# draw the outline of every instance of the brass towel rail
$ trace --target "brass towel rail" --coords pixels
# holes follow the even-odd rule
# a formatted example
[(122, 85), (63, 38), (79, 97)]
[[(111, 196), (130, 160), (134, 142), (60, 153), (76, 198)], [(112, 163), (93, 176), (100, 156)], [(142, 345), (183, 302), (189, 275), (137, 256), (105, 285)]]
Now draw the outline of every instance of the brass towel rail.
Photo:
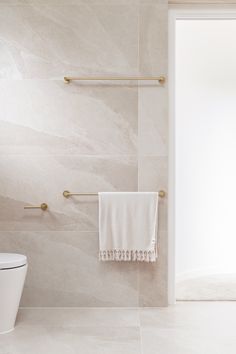
[[(63, 192), (63, 196), (66, 198), (69, 198), (71, 196), (96, 196), (99, 194), (97, 193), (76, 193), (70, 192), (66, 190), (66, 191)], [(158, 192), (158, 196), (162, 198), (164, 198), (166, 194), (165, 191), (161, 190)]]
[(152, 77), (111, 77), (71, 77), (65, 76), (64, 78), (64, 82), (68, 84), (72, 81), (157, 81), (161, 84), (164, 84), (165, 80), (165, 78), (164, 76)]
[(29, 206), (31, 205), (27, 206), (24, 206), (24, 209), (40, 209), (44, 211), (47, 210), (48, 206), (46, 203), (42, 203), (41, 205), (37, 206)]

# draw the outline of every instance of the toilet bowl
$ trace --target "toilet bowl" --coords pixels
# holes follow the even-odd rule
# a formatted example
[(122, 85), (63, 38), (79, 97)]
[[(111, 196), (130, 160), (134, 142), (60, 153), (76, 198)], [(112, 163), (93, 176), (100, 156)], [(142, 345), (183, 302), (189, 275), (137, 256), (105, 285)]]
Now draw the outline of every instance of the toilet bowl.
[(26, 256), (18, 254), (0, 253), (0, 334), (8, 333), (14, 329), (16, 317), (18, 310), (23, 288), (26, 274), (27, 270), (27, 260)]

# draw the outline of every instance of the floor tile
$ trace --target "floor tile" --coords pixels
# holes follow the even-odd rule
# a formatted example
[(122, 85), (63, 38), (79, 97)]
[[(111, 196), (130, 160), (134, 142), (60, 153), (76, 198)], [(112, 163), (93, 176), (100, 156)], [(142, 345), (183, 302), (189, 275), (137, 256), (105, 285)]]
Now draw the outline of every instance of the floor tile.
[(178, 303), (174, 307), (155, 309), (142, 309), (140, 313), (141, 321), (141, 337), (143, 354), (223, 354), (234, 354), (236, 351), (236, 339), (235, 335), (236, 321), (236, 302), (188, 302), (184, 303)]
[(235, 334), (236, 322), (236, 302), (179, 302), (174, 306), (166, 308), (135, 308), (131, 309), (113, 308), (109, 309), (103, 308), (44, 308), (38, 309), (28, 308), (20, 309), (15, 330), (8, 334), (0, 336), (0, 354), (40, 354), (44, 353), (57, 354), (140, 354), (236, 354), (236, 338)]
[(31, 308), (25, 309), (24, 308), (19, 310), (17, 318), (17, 328), (23, 326), (24, 324), (30, 326), (52, 326), (56, 327), (60, 326), (73, 327), (110, 327), (139, 327), (139, 314), (137, 309), (106, 308), (49, 308), (45, 309), (39, 308), (35, 309)]
[(16, 328), (15, 331), (1, 338), (0, 347), (0, 354), (40, 354), (44, 353), (57, 354), (73, 354), (77, 353), (90, 354), (121, 354), (141, 354), (140, 349), (140, 345), (139, 328), (131, 327), (83, 327), (56, 327), (34, 326), (24, 326)]

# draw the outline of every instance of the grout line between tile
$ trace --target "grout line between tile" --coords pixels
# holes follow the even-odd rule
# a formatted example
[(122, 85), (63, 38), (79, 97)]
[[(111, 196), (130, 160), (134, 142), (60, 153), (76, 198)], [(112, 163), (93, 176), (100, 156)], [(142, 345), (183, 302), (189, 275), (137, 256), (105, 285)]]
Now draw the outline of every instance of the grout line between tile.
[(139, 328), (140, 344), (140, 353), (143, 354), (143, 347), (142, 334), (141, 319), (141, 312), (142, 308), (140, 308), (138, 309), (139, 323)]

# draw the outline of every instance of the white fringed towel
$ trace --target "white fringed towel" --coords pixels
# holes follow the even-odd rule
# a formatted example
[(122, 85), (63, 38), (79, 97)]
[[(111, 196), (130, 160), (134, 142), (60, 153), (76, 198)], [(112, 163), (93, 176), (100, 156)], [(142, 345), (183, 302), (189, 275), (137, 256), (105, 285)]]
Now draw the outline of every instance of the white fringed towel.
[(157, 249), (156, 245), (157, 241), (158, 209), (158, 193), (154, 192), (101, 192), (99, 195), (99, 259), (103, 261), (137, 261), (154, 262), (157, 258)]

